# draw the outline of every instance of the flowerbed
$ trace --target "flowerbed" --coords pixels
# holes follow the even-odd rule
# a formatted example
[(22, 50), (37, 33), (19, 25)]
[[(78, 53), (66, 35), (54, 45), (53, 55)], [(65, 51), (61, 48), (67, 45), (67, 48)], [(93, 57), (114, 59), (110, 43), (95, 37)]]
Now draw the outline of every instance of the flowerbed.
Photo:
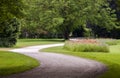
[(77, 40), (72, 40), (66, 41), (64, 47), (65, 49), (77, 52), (109, 52), (109, 50), (108, 45), (99, 41), (95, 39), (75, 39)]

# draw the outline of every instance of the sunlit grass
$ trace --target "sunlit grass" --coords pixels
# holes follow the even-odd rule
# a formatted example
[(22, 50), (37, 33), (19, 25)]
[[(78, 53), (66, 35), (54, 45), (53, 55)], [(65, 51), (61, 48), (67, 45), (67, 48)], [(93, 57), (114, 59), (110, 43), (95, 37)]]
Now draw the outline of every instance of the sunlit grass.
[(64, 40), (62, 39), (19, 39), (15, 47), (16, 48), (29, 46), (40, 45), (48, 44), (52, 44), (64, 42)]
[(109, 47), (110, 49), (110, 53), (106, 53), (92, 52), (79, 52), (69, 51), (62, 48), (64, 47), (55, 47), (44, 49), (41, 51), (48, 52), (54, 52), (58, 53), (67, 54), (80, 57), (87, 58), (99, 61), (107, 65), (108, 67), (108, 71), (102, 76), (99, 78), (120, 78), (120, 61), (119, 63), (120, 59), (120, 45), (113, 45)]
[(26, 56), (22, 54), (15, 53), (3, 51), (0, 51), (0, 76), (2, 76), (18, 73), (23, 72), (27, 70), (29, 70), (39, 65), (38, 61), (30, 57)]
[(63, 43), (65, 41), (62, 39), (18, 39), (18, 40), (17, 44), (13, 47), (9, 48), (2, 48), (4, 47), (0, 48), (0, 51), (6, 51), (14, 48), (18, 48), (30, 46), (39, 45), (50, 44)]
[(65, 42), (64, 41), (63, 39), (19, 39), (16, 46), (9, 48), (0, 48), (0, 76), (3, 75), (7, 75), (21, 72), (31, 69), (39, 65), (38, 61), (30, 57), (20, 54), (16, 53), (8, 52), (6, 51), (8, 50), (16, 48), (18, 48), (37, 45), (52, 44)]

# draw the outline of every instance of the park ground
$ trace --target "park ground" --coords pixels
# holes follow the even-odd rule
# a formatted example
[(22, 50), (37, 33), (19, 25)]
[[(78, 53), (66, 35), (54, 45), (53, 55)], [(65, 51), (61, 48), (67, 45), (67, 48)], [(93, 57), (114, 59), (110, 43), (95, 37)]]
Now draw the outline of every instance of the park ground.
[[(113, 45), (109, 46), (110, 50), (110, 53), (94, 52), (74, 52), (62, 49), (64, 48), (62, 47), (58, 47), (48, 48), (41, 51), (50, 52), (54, 52), (58, 53), (67, 54), (80, 57), (92, 59), (99, 61), (107, 65), (108, 67), (108, 71), (100, 78), (120, 78), (120, 61), (119, 63), (120, 57), (119, 58), (120, 54), (120, 47), (119, 49), (120, 45), (120, 40), (119, 40), (117, 45)], [(37, 61), (36, 60), (31, 58), (27, 56), (22, 55), (22, 54), (7, 52), (6, 50), (12, 49), (10, 48), (0, 48), (0, 56), (2, 61), (0, 63), (0, 69), (2, 69), (2, 71), (8, 71), (9, 69), (9, 72), (5, 73), (4, 72), (0, 72), (0, 75), (6, 75), (14, 73), (22, 72), (26, 70), (32, 69), (32, 68), (37, 66), (39, 65)], [(14, 48), (24, 47), (29, 46), (38, 45), (49, 44), (62, 43), (63, 41), (64, 40), (56, 39), (58, 40), (54, 39), (50, 40), (51, 39), (20, 39), (22, 40), (18, 40), (18, 42), (16, 46)], [(20, 66), (24, 66), (25, 67), (21, 70), (19, 70)], [(12, 72), (10, 72), (14, 69), (16, 71)], [(23, 60), (24, 59), (24, 61), (22, 61), (22, 63), (19, 61)], [(7, 66), (7, 65), (10, 65), (8, 69)], [(13, 58), (8, 60), (7, 60), (8, 58)], [(30, 63), (34, 64), (32, 65), (28, 64)], [(31, 66), (26, 66), (26, 65), (30, 65)], [(22, 58), (23, 56), (24, 58)], [(14, 66), (13, 64), (14, 62)]]
[(51, 52), (60, 53), (64, 54), (71, 55), (75, 56), (80, 57), (91, 59), (101, 62), (107, 65), (108, 67), (108, 71), (102, 76), (100, 77), (103, 78), (120, 78), (120, 61), (119, 63), (120, 59), (120, 40), (117, 40), (118, 44), (117, 42), (117, 45), (113, 45), (109, 46), (110, 52), (111, 53), (97, 52), (76, 52), (65, 50), (62, 46), (58, 47), (55, 47), (44, 49), (41, 51), (47, 52)]
[(22, 54), (10, 52), (7, 50), (10, 50), (16, 48), (20, 48), (30, 46), (39, 45), (50, 44), (61, 43), (64, 41), (61, 39), (19, 39), (17, 44), (16, 45), (16, 46), (9, 48), (0, 48), (0, 76), (8, 75), (16, 73), (25, 72), (23, 71), (29, 70), (36, 67), (40, 65), (37, 60), (32, 58), (28, 56), (26, 56)]

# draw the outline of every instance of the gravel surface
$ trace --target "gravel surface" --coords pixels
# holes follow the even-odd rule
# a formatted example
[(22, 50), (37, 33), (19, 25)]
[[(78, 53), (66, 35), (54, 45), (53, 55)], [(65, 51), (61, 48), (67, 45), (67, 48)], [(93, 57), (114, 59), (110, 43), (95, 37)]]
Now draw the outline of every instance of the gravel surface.
[(56, 46), (61, 46), (64, 44), (54, 44), (50, 45), (45, 45), (35, 46), (23, 48), (11, 50), (12, 52), (16, 52), (24, 54), (32, 57), (37, 59), (40, 62), (40, 66), (33, 69), (32, 70), (17, 74), (15, 74), (8, 76), (4, 77), (0, 77), (1, 78), (96, 78), (105, 72), (107, 69), (105, 65), (96, 61), (81, 58), (68, 55), (66, 55), (54, 53), (39, 52), (40, 49)]

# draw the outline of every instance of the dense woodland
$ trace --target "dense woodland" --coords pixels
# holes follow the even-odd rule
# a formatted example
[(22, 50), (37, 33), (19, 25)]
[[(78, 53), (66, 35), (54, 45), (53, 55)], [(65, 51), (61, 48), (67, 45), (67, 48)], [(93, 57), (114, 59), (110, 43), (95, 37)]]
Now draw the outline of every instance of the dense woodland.
[(120, 0), (0, 0), (0, 46), (13, 46), (17, 42), (17, 38), (61, 38), (68, 39), (71, 37), (83, 37), (102, 38), (116, 38), (116, 39), (120, 38)]

